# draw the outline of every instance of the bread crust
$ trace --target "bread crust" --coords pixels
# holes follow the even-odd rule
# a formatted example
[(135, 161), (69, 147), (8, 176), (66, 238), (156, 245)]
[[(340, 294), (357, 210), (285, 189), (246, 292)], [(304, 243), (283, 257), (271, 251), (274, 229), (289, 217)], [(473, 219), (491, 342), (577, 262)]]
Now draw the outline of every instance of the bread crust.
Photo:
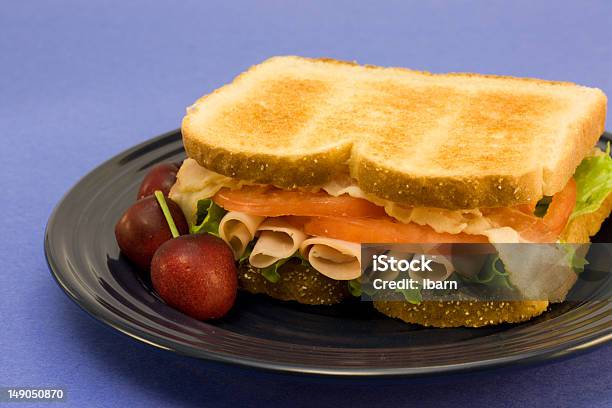
[[(408, 206), (429, 206), (452, 209), (510, 206), (536, 201), (543, 195), (552, 195), (563, 187), (602, 132), (606, 114), (607, 98), (600, 90), (578, 86), (572, 83), (465, 73), (435, 74), (401, 68), (385, 68), (329, 59), (312, 59), (297, 57), (275, 57), (251, 68), (227, 85), (200, 99), (189, 110), (182, 123), (183, 138), (187, 154), (205, 167), (230, 177), (286, 188), (317, 187), (329, 181), (337, 174), (349, 172), (361, 189), (368, 193)], [(404, 166), (406, 146), (414, 144), (428, 149), (427, 136), (432, 129), (437, 132), (426, 160), (411, 167)], [(438, 116), (448, 121), (448, 129), (435, 121)], [(493, 115), (483, 113), (490, 106)], [(433, 117), (427, 116), (427, 110), (433, 110)]]
[(502, 302), (430, 301), (426, 301), (417, 305), (405, 302), (389, 301), (374, 301), (374, 307), (380, 312), (390, 317), (397, 318), (405, 322), (410, 323), (443, 328), (448, 327), (478, 327), (506, 323), (519, 323), (530, 319), (543, 313), (548, 307), (548, 301), (522, 301)]
[(607, 98), (605, 94), (601, 93), (600, 97), (596, 99), (595, 103), (591, 109), (586, 112), (584, 116), (577, 116), (574, 121), (568, 123), (569, 133), (573, 136), (560, 145), (556, 152), (557, 159), (556, 166), (552, 167), (544, 167), (543, 172), (543, 195), (553, 195), (557, 192), (563, 189), (567, 182), (573, 175), (577, 167), (588, 153), (592, 151), (593, 147), (597, 139), (593, 140), (593, 134), (598, 137), (604, 133), (604, 127), (607, 111)]
[(488, 175), (456, 178), (452, 180), (446, 177), (415, 177), (383, 167), (365, 158), (351, 160), (351, 174), (359, 183), (360, 188), (370, 194), (383, 199), (407, 205), (443, 208), (452, 210), (488, 207), (504, 207), (511, 203), (515, 204), (532, 202), (533, 197), (541, 197), (541, 174), (538, 170), (515, 176)]
[(345, 144), (329, 150), (318, 153), (287, 158), (266, 154), (253, 154), (237, 151), (229, 151), (212, 145), (202, 141), (190, 133), (190, 127), (183, 126), (183, 142), (188, 155), (204, 167), (226, 176), (257, 183), (274, 185), (283, 188), (290, 188), (319, 186), (331, 180), (335, 174), (340, 174), (346, 166), (344, 164), (350, 156), (350, 145)]

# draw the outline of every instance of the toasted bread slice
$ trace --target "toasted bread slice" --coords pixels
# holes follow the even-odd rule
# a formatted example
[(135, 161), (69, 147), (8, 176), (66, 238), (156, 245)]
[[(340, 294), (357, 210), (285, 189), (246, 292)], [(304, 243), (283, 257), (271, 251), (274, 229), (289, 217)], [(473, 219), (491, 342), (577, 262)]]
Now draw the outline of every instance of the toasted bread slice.
[(270, 282), (261, 274), (261, 270), (251, 266), (246, 263), (240, 266), (238, 274), (240, 288), (252, 293), (262, 293), (279, 300), (296, 301), (303, 304), (316, 305), (331, 305), (339, 303), (350, 295), (345, 281), (339, 281), (331, 279), (321, 274), (312, 268), (291, 261), (286, 263), (279, 268), (280, 280), (275, 283)]
[(532, 202), (561, 190), (603, 131), (607, 100), (600, 90), (562, 82), (469, 74), (450, 74), (438, 75), (399, 68), (365, 66), (325, 59), (316, 60), (297, 57), (275, 57), (253, 67), (229, 84), (202, 98), (189, 108), (182, 125), (184, 144), (188, 154), (203, 166), (228, 176), (286, 188), (320, 186), (339, 173), (349, 172), (363, 190), (378, 197), (412, 206), (431, 206), (451, 209), (507, 206)]
[[(460, 326), (473, 327), (505, 323), (516, 323), (528, 320), (543, 313), (548, 307), (548, 301), (475, 302), (441, 302), (427, 301), (417, 305), (404, 302), (379, 301), (374, 303), (375, 308), (387, 316), (397, 318), (409, 323), (438, 327), (456, 327)], [(592, 213), (576, 217), (566, 227), (561, 236), (561, 241), (575, 243), (589, 243), (590, 237), (596, 234), (612, 210), (612, 194), (610, 194), (599, 209)]]

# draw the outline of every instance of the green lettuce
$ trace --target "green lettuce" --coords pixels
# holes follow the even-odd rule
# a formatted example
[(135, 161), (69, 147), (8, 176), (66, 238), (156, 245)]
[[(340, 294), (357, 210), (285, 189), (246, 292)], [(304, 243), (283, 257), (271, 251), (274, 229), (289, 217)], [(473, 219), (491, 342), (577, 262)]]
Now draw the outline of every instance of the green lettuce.
[(462, 279), (468, 282), (486, 285), (490, 287), (512, 289), (512, 285), (510, 283), (508, 274), (505, 270), (503, 263), (497, 254), (491, 254), (487, 259), (482, 269), (475, 275), (471, 277), (460, 276)]
[(277, 283), (280, 279), (280, 275), (278, 269), (287, 262), (291, 258), (285, 258), (279, 260), (273, 264), (265, 268), (261, 269), (262, 276), (272, 283)]
[(578, 216), (594, 212), (601, 207), (602, 203), (612, 190), (612, 159), (610, 156), (610, 143), (608, 143), (605, 154), (601, 155), (591, 156), (584, 159), (578, 167), (574, 175), (577, 188), (577, 196), (576, 205), (573, 212), (570, 217), (570, 220)]
[(406, 301), (412, 304), (420, 304), (423, 300), (420, 288), (417, 288), (413, 289), (409, 288), (407, 289), (398, 289), (397, 292), (401, 293)]
[[(280, 279), (280, 275), (277, 270), (291, 258), (289, 258), (281, 259), (268, 267), (261, 269), (261, 275), (269, 281), (273, 283), (277, 283)], [(247, 246), (244, 253), (238, 260), (238, 264), (241, 265), (248, 261), (253, 249), (254, 245), (254, 240)]]
[(360, 297), (364, 294), (369, 297), (371, 297), (377, 292), (369, 285), (365, 285), (365, 288), (361, 284), (361, 277), (351, 280), (347, 281), (348, 289), (350, 294), (355, 297)]
[[(492, 289), (501, 289), (505, 290), (513, 288), (509, 280), (508, 274), (505, 270), (503, 263), (497, 254), (488, 257), (487, 261), (481, 270), (475, 275), (469, 278), (456, 274), (452, 275), (460, 279), (472, 283), (484, 285)], [(406, 301), (413, 304), (420, 304), (423, 300), (423, 299), (420, 287), (415, 289), (396, 290), (401, 293)]]
[[(612, 190), (612, 160), (609, 155), (610, 151), (610, 144), (608, 143), (607, 149), (605, 155), (590, 156), (584, 159), (578, 167), (574, 175), (577, 187), (577, 196), (576, 205), (570, 219), (578, 216), (596, 211), (601, 205), (603, 201)], [(541, 217), (545, 215), (552, 200), (552, 196), (545, 196), (536, 204), (534, 215)]]
[(226, 211), (209, 199), (198, 200), (197, 207), (196, 223), (190, 226), (190, 233), (199, 233), (206, 232), (219, 237), (219, 224)]
[[(280, 259), (273, 264), (265, 268), (259, 269), (262, 276), (272, 283), (277, 283), (280, 279), (280, 274), (278, 270), (283, 265), (293, 259), (298, 259), (302, 265), (306, 266), (310, 266), (307, 260), (303, 258), (299, 252), (297, 252), (291, 256), (286, 258)], [(254, 247), (255, 241), (251, 241), (248, 245), (243, 255), (237, 261), (239, 265), (241, 265), (248, 261)]]
[[(373, 297), (376, 292), (371, 286), (367, 285), (364, 289), (361, 284), (361, 278), (357, 278), (352, 280), (347, 281), (348, 289), (350, 294), (355, 297), (360, 297), (364, 294), (369, 297)], [(413, 304), (418, 304), (422, 302), (422, 297), (419, 287), (414, 289), (396, 289), (394, 292), (401, 293), (405, 300)]]
[(350, 294), (355, 297), (359, 297), (363, 294), (362, 293), (360, 278), (358, 278), (351, 280), (347, 281), (348, 289)]
[[(497, 254), (488, 256), (485, 264), (477, 274), (471, 277), (468, 277), (457, 274), (453, 274), (451, 278), (454, 277), (473, 284), (480, 284), (492, 289), (507, 290), (513, 288), (509, 280), (509, 276), (504, 267), (503, 263)], [(417, 288), (397, 289), (394, 291), (401, 294), (406, 302), (413, 304), (420, 304), (423, 300), (422, 288), (418, 287)], [(365, 287), (371, 291), (371, 294), (361, 286), (359, 278), (348, 281), (348, 288), (350, 293), (355, 297), (359, 297), (365, 294), (372, 297), (376, 293), (369, 285)]]
[(571, 266), (574, 272), (578, 275), (583, 272), (586, 265), (590, 263), (588, 261), (586, 258), (586, 253), (579, 253), (577, 248), (582, 248), (582, 246), (578, 246), (574, 244), (562, 244), (561, 248), (565, 250), (566, 254), (566, 259), (567, 263)]
[(247, 246), (243, 254), (238, 260), (239, 265), (241, 265), (245, 262), (247, 262), (252, 252), (254, 245), (254, 241), (251, 241)]
[[(480, 284), (495, 290), (512, 290), (513, 288), (509, 280), (508, 274), (505, 270), (503, 263), (497, 254), (495, 254), (488, 257), (484, 266), (477, 274), (469, 278), (458, 274), (452, 276), (473, 284)], [(396, 290), (401, 293), (406, 301), (413, 304), (420, 304), (423, 300), (423, 299), (420, 287), (415, 289)]]

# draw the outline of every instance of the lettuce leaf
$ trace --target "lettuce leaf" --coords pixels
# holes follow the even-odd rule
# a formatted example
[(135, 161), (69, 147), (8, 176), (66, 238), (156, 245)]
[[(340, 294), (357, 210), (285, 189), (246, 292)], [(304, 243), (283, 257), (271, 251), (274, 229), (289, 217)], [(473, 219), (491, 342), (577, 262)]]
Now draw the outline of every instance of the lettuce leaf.
[(355, 297), (361, 297), (362, 293), (360, 278), (358, 278), (351, 280), (347, 281), (348, 289), (350, 294)]
[(503, 263), (497, 253), (488, 257), (484, 266), (477, 274), (471, 277), (461, 276), (460, 274), (460, 278), (468, 282), (481, 284), (496, 288), (503, 288), (512, 289), (509, 279), (508, 274), (505, 270)]
[(280, 275), (278, 272), (278, 268), (287, 262), (288, 258), (284, 258), (286, 259), (281, 259), (273, 264), (267, 267), (262, 269), (261, 272), (262, 276), (272, 283), (277, 283), (280, 279)]
[(578, 216), (596, 211), (602, 204), (605, 199), (612, 190), (612, 159), (610, 156), (610, 143), (608, 143), (606, 151), (604, 155), (591, 156), (584, 159), (578, 167), (574, 175), (577, 187), (577, 196), (576, 205), (573, 212), (570, 217), (570, 220)]
[[(497, 290), (501, 290), (514, 289), (510, 282), (508, 274), (505, 270), (503, 263), (497, 254), (494, 255), (490, 255), (482, 269), (477, 274), (470, 278), (455, 273), (453, 277), (472, 283), (483, 285), (490, 289)], [(420, 304), (423, 300), (423, 296), (420, 287), (416, 289), (412, 289), (396, 290), (401, 293), (406, 301), (413, 304)]]
[(365, 285), (365, 289), (361, 284), (361, 277), (351, 280), (347, 281), (348, 289), (350, 294), (355, 297), (360, 297), (364, 294), (369, 297), (371, 297), (377, 292), (369, 285)]
[[(273, 283), (277, 283), (280, 279), (280, 275), (278, 272), (278, 268), (287, 262), (292, 257), (281, 259), (268, 267), (261, 269), (261, 275), (269, 281)], [(239, 265), (241, 265), (248, 261), (253, 249), (255, 241), (250, 242), (242, 256), (237, 261)]]
[(219, 237), (219, 224), (226, 211), (209, 199), (198, 200), (197, 207), (197, 212), (195, 225), (190, 226), (190, 233), (199, 233), (206, 232)]
[(406, 301), (412, 304), (420, 304), (423, 300), (422, 296), (421, 291), (418, 287), (417, 289), (398, 289), (397, 292), (401, 293)]
[(241, 265), (245, 262), (247, 262), (253, 250), (255, 241), (251, 241), (247, 246), (243, 254), (238, 260), (238, 264)]
[(561, 244), (566, 253), (566, 259), (567, 263), (571, 266), (574, 272), (578, 275), (584, 271), (585, 266), (589, 264), (588, 260), (586, 258), (586, 254), (581, 254), (576, 250), (580, 247), (572, 244)]
[[(265, 268), (259, 269), (262, 276), (272, 283), (277, 283), (280, 279), (280, 274), (278, 271), (281, 266), (293, 259), (298, 259), (302, 265), (310, 267), (310, 265), (306, 259), (302, 257), (300, 253), (296, 252), (291, 256), (287, 258), (280, 259), (273, 264)], [(251, 241), (248, 245), (243, 255), (237, 261), (239, 265), (241, 265), (248, 261), (254, 247), (255, 241)]]
[[(371, 286), (367, 285), (364, 289), (361, 284), (361, 278), (357, 278), (352, 280), (347, 281), (348, 289), (351, 295), (355, 297), (360, 297), (364, 294), (369, 297), (373, 297), (376, 292)], [(397, 293), (401, 293), (406, 301), (413, 304), (420, 304), (422, 300), (420, 288), (415, 289), (396, 289), (395, 292)]]

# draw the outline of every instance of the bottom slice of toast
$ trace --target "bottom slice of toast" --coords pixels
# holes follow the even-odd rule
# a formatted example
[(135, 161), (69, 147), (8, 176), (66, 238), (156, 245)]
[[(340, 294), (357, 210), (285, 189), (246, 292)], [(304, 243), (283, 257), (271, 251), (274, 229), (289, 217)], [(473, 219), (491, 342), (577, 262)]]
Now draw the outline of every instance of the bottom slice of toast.
[(303, 304), (318, 305), (331, 305), (339, 303), (350, 296), (346, 281), (333, 280), (319, 273), (311, 267), (303, 265), (299, 262), (289, 261), (279, 268), (279, 281), (275, 283), (270, 282), (262, 275), (261, 270), (249, 265), (247, 261), (239, 267), (238, 275), (240, 288), (255, 294), (262, 293), (277, 299), (287, 301), (296, 301)]

